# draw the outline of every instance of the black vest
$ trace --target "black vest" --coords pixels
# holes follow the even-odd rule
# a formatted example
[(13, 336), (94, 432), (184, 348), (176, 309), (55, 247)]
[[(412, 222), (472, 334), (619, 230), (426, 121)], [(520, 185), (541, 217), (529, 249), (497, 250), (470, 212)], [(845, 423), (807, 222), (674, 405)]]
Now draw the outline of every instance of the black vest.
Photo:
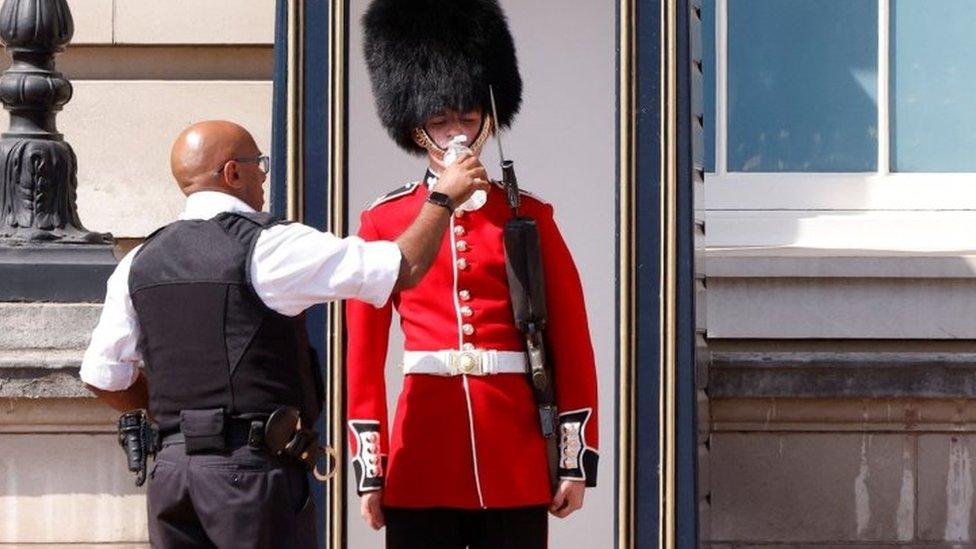
[(182, 220), (166, 226), (149, 236), (133, 259), (129, 279), (130, 296), (141, 327), (140, 345), (149, 386), (150, 412), (164, 432), (179, 427), (180, 410), (223, 408), (227, 414), (269, 413), (283, 404), (301, 409), (304, 424), (310, 428), (321, 410), (323, 395), (321, 372), (308, 342), (303, 315), (288, 318), (267, 307), (251, 287), (249, 264), (260, 232), (281, 222), (266, 213), (222, 213), (210, 220)]

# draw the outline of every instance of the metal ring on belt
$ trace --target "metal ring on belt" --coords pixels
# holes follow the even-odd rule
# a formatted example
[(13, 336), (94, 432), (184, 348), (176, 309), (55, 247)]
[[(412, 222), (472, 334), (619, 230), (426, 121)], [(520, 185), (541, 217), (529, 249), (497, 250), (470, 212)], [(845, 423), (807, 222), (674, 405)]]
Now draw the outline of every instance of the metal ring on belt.
[(475, 349), (475, 350), (405, 351), (402, 366), (404, 374), (424, 374), (445, 376), (468, 375), (487, 375), (511, 373), (525, 374), (527, 362), (524, 352)]

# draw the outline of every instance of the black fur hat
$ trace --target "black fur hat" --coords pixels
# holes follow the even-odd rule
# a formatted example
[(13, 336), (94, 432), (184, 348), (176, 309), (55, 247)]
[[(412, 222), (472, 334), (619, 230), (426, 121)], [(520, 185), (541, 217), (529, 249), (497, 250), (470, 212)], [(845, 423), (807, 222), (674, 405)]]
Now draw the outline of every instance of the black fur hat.
[(425, 152), (412, 139), (411, 132), (433, 115), (446, 109), (464, 111), (479, 107), (490, 113), (489, 85), (493, 86), (500, 126), (509, 127), (521, 104), (522, 82), (518, 70), (514, 44), (504, 14), (496, 0), (374, 0), (363, 17), (365, 36), (364, 49), (380, 120), (399, 146), (412, 153)]

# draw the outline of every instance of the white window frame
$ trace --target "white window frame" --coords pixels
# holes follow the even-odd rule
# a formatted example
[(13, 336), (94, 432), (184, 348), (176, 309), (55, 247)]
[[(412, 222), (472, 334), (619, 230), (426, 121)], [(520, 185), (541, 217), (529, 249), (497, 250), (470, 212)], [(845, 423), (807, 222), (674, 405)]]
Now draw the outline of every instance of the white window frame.
[[(889, 72), (890, 0), (878, 0), (878, 69), (877, 108), (878, 146), (876, 171), (851, 173), (770, 172), (728, 172), (728, 5), (731, 0), (716, 0), (715, 27), (716, 68), (715, 121), (715, 171), (706, 174), (705, 197), (706, 214), (723, 219), (721, 227), (731, 231), (729, 221), (738, 217), (754, 220), (765, 212), (776, 213), (769, 218), (783, 219), (783, 212), (795, 212), (794, 217), (808, 214), (811, 218), (823, 212), (902, 212), (904, 216), (887, 216), (895, 224), (900, 217), (911, 217), (914, 212), (942, 212), (971, 220), (976, 211), (976, 173), (927, 173), (890, 171), (890, 131)], [(763, 245), (768, 242), (784, 242), (774, 235), (751, 234), (744, 228), (742, 234), (709, 238), (725, 245)], [(898, 249), (899, 242), (893, 234), (892, 241), (860, 242), (860, 247)], [(834, 247), (838, 228), (833, 224), (830, 237), (824, 237), (824, 247)], [(816, 244), (808, 225), (806, 245)], [(857, 231), (858, 217), (851, 215), (851, 231)], [(776, 223), (762, 225), (767, 232)], [(976, 235), (972, 236), (974, 243), (968, 248), (976, 248)]]

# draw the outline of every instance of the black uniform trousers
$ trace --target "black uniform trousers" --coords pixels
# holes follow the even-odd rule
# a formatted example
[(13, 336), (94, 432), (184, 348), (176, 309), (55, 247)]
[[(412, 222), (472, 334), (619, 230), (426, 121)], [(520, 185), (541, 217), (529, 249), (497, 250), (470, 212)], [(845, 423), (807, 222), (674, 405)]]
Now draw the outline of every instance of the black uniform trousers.
[(543, 549), (547, 548), (548, 518), (546, 505), (529, 507), (475, 510), (444, 508), (409, 509), (388, 507), (383, 509), (386, 522), (386, 549)]
[(232, 549), (286, 548), (312, 549), (316, 547), (315, 514), (305, 469), (297, 464), (276, 458), (244, 445), (224, 453), (188, 456), (182, 443), (165, 445), (157, 456), (151, 471), (148, 487), (149, 534), (151, 546), (158, 549), (181, 548), (225, 548)]

